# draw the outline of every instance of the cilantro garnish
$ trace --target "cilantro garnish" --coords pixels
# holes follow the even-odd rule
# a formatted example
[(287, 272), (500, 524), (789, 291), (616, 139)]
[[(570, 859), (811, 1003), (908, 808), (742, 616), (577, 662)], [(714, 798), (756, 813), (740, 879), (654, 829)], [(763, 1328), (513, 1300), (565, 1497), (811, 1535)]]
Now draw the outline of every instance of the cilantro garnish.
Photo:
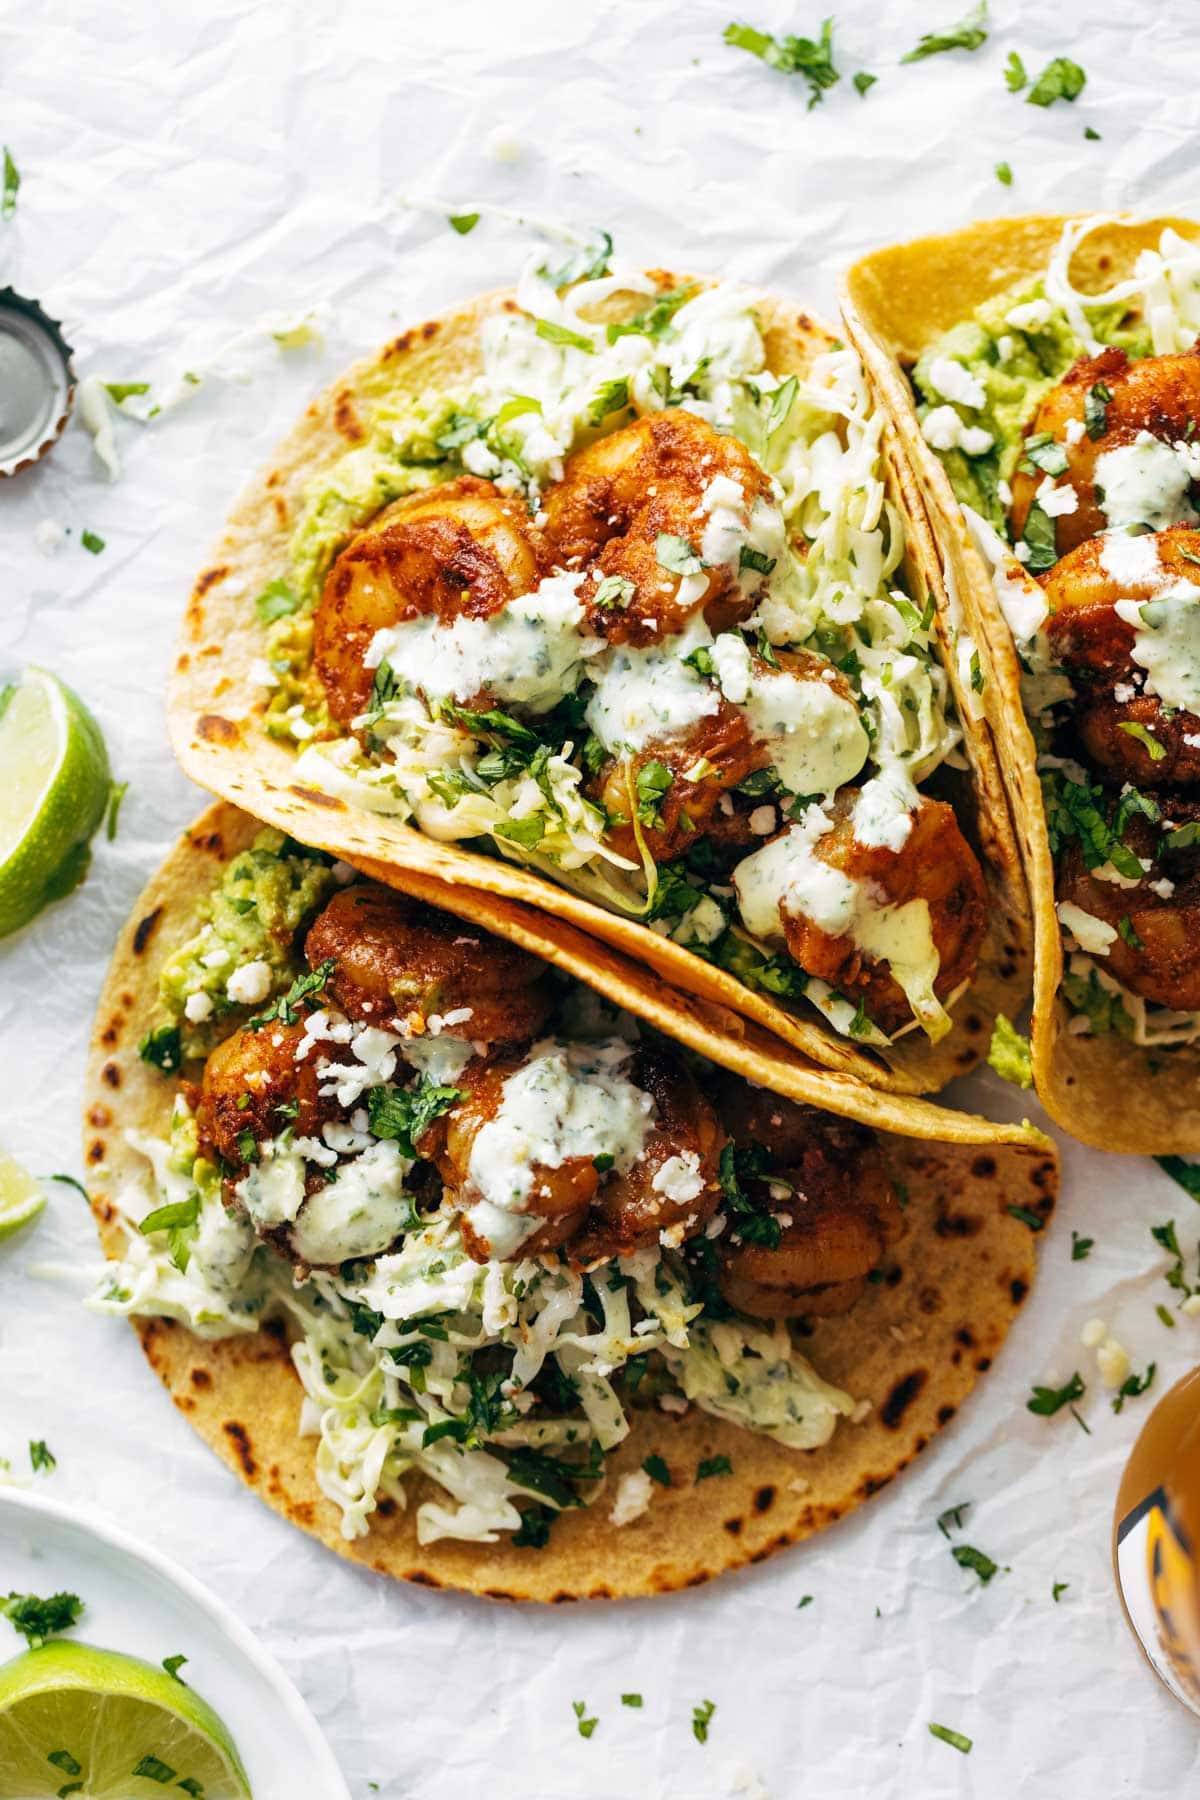
[(1043, 1216), (1032, 1210), (1023, 1206), (1015, 1204), (1007, 1204), (1004, 1210), (1024, 1224), (1033, 1232), (1039, 1232), (1044, 1229), (1045, 1223)]
[(901, 58), (902, 65), (915, 62), (933, 55), (957, 49), (975, 51), (983, 45), (988, 35), (985, 24), (987, 17), (987, 0), (980, 1), (960, 22), (945, 30), (923, 34), (914, 49)]
[(1030, 507), (1022, 534), (1022, 540), (1028, 549), (1029, 555), (1025, 563), (1026, 568), (1035, 573), (1044, 571), (1052, 567), (1058, 559), (1056, 544), (1056, 530), (1053, 522), (1038, 503), (1034, 502)]
[(1104, 436), (1107, 428), (1107, 408), (1113, 397), (1111, 389), (1103, 381), (1092, 385), (1085, 396), (1084, 403), (1084, 421), (1087, 434), (1090, 439), (1096, 440)]
[(133, 382), (107, 382), (103, 384), (107, 393), (113, 401), (115, 405), (120, 406), (128, 398), (142, 396), (149, 392), (151, 384), (146, 381), (137, 381)]
[(82, 1600), (74, 1594), (61, 1592), (47, 1597), (11, 1593), (0, 1600), (0, 1613), (8, 1619), (15, 1629), (25, 1637), (30, 1648), (39, 1648), (51, 1636), (71, 1629), (78, 1621), (84, 1609)]
[(81, 545), (93, 555), (98, 555), (105, 549), (106, 543), (104, 539), (94, 532), (85, 528), (81, 533)]
[(539, 1506), (531, 1506), (521, 1510), (521, 1524), (512, 1536), (512, 1542), (515, 1546), (542, 1550), (548, 1542), (555, 1514), (549, 1509)]
[(622, 1705), (631, 1708), (640, 1709), (644, 1705), (643, 1696), (639, 1693), (624, 1693), (620, 1696)]
[(57, 1460), (44, 1440), (30, 1440), (28, 1447), (31, 1468), (34, 1473), (42, 1472), (51, 1473), (57, 1468)]
[(1171, 1155), (1154, 1157), (1159, 1167), (1166, 1173), (1196, 1201), (1200, 1203), (1200, 1164), (1187, 1162), (1183, 1157)]
[(1081, 1398), (1087, 1389), (1080, 1374), (1076, 1370), (1064, 1386), (1057, 1389), (1041, 1385), (1034, 1385), (1031, 1398), (1026, 1402), (1027, 1410), (1038, 1416), (1048, 1417), (1056, 1414), (1065, 1406), (1070, 1406), (1073, 1415), (1084, 1430), (1090, 1431), (1071, 1403)]
[(962, 1528), (964, 1512), (974, 1503), (968, 1501), (956, 1504), (943, 1510), (937, 1517), (937, 1526), (942, 1535), (948, 1538), (952, 1529), (957, 1530)]
[(606, 328), (607, 341), (611, 345), (624, 335), (643, 335), (655, 340), (663, 338), (669, 331), (674, 314), (696, 294), (695, 286), (687, 286), (659, 294), (648, 308), (628, 320), (609, 323)]
[(674, 783), (673, 773), (663, 763), (651, 759), (640, 767), (635, 777), (636, 811), (639, 823), (651, 829), (661, 824), (661, 802)]
[(1073, 1228), (1071, 1232), (1072, 1244), (1071, 1257), (1073, 1261), (1086, 1260), (1095, 1242), (1094, 1238), (1080, 1236)]
[(1055, 1603), (1059, 1602), (1062, 1594), (1068, 1590), (1070, 1584), (1066, 1582), (1060, 1582), (1056, 1581), (1052, 1587), (1052, 1597)]
[(182, 1272), (186, 1272), (190, 1255), (190, 1245), (198, 1224), (200, 1201), (199, 1194), (193, 1194), (189, 1199), (160, 1207), (145, 1216), (139, 1224), (139, 1230), (144, 1236), (161, 1231), (167, 1233), (171, 1261)]
[(143, 1037), (138, 1046), (138, 1052), (140, 1059), (154, 1066), (163, 1074), (172, 1074), (180, 1069), (182, 1061), (181, 1034), (178, 1027), (163, 1025), (149, 1032)]
[(672, 1484), (669, 1467), (661, 1455), (654, 1453), (645, 1458), (641, 1466), (643, 1470), (657, 1484), (669, 1488)]
[[(747, 24), (732, 22), (725, 29), (723, 42), (757, 57), (769, 66), (785, 74), (801, 74), (807, 82), (809, 90), (808, 107), (809, 111), (823, 99), (824, 92), (841, 78), (832, 58), (832, 18), (823, 20), (819, 38), (815, 40), (791, 35), (778, 39), (772, 35)], [(860, 86), (860, 94), (866, 90)]]
[(612, 413), (626, 408), (629, 404), (629, 387), (628, 378), (622, 377), (608, 380), (602, 383), (593, 396), (589, 408), (589, 420), (594, 425), (598, 425)]
[(544, 833), (545, 823), (544, 819), (536, 814), (520, 819), (500, 820), (490, 827), (493, 836), (512, 842), (524, 848), (534, 848), (539, 844)]
[(1105, 801), (1104, 790), (1098, 785), (1074, 782), (1058, 770), (1047, 770), (1041, 776), (1051, 848), (1057, 854), (1063, 844), (1073, 838), (1079, 841), (1086, 866), (1092, 870), (1110, 861), (1120, 874), (1139, 881), (1145, 873), (1138, 857), (1121, 841), (1117, 825), (1121, 818), (1119, 809), (1111, 828), (1097, 803)]
[(460, 236), (468, 235), (478, 223), (481, 216), (479, 212), (469, 212), (447, 216), (449, 225)]
[(1156, 1372), (1156, 1363), (1150, 1362), (1141, 1377), (1133, 1371), (1128, 1375), (1112, 1399), (1112, 1412), (1119, 1414), (1123, 1409), (1125, 1399), (1138, 1396), (1148, 1390), (1152, 1383)]
[(878, 77), (865, 71), (857, 71), (852, 78), (853, 84), (860, 97), (865, 95), (871, 86), (876, 84)]
[(692, 1719), (692, 1729), (695, 1739), (702, 1744), (707, 1743), (709, 1725), (716, 1711), (716, 1704), (710, 1700), (704, 1700), (693, 1708)]
[(778, 1219), (769, 1213), (761, 1211), (744, 1189), (743, 1182), (763, 1177), (766, 1163), (766, 1152), (760, 1144), (739, 1148), (729, 1141), (721, 1151), (718, 1168), (721, 1189), (729, 1208), (733, 1228), (743, 1242), (773, 1249), (778, 1246), (782, 1233)]
[(586, 1705), (585, 1701), (576, 1701), (571, 1704), (577, 1721), (577, 1729), (580, 1736), (587, 1739), (592, 1736), (598, 1723), (598, 1718), (594, 1716), (585, 1717)]
[(7, 221), (14, 216), (21, 179), (8, 145), (3, 146), (3, 184), (0, 193), (0, 217)]
[(636, 584), (629, 578), (617, 575), (607, 575), (599, 582), (592, 597), (592, 604), (602, 610), (628, 607), (636, 593)]
[(810, 1594), (804, 1594), (797, 1603), (796, 1610), (802, 1610), (812, 1603), (814, 1597)]
[(556, 346), (575, 348), (587, 354), (595, 354), (596, 345), (583, 334), (548, 320), (538, 319), (535, 323), (535, 333), (541, 339)]
[(1064, 446), (1056, 442), (1050, 432), (1032, 434), (1024, 442), (1021, 465), (1025, 473), (1032, 473), (1038, 470), (1055, 477), (1066, 472), (1069, 462)]
[(596, 279), (607, 273), (613, 247), (611, 234), (599, 228), (587, 241), (581, 244), (554, 270), (544, 261), (537, 270), (554, 288), (561, 288), (579, 281)]
[(1020, 92), (1028, 84), (1028, 77), (1022, 59), (1015, 50), (1009, 52), (1004, 71), (1004, 79), (1009, 92)]
[(462, 1091), (452, 1086), (439, 1084), (423, 1077), (416, 1088), (404, 1090), (380, 1086), (370, 1089), (367, 1096), (369, 1127), (375, 1137), (396, 1140), (403, 1155), (415, 1161), (418, 1153), (415, 1146), (431, 1123), (452, 1108), (463, 1096)]
[(1045, 108), (1060, 100), (1073, 102), (1082, 91), (1086, 83), (1086, 74), (1080, 65), (1065, 57), (1058, 57), (1051, 60), (1037, 78), (1027, 98), (1027, 103)]
[(1007, 161), (1001, 161), (995, 165), (994, 171), (996, 178), (1002, 185), (1011, 186), (1013, 181), (1013, 174), (1011, 166)]
[(724, 1454), (700, 1460), (697, 1466), (695, 1477), (695, 1483), (711, 1478), (732, 1474), (732, 1464), (728, 1456)]
[(660, 567), (682, 576), (702, 572), (704, 565), (700, 556), (688, 540), (673, 534), (659, 533), (656, 539), (655, 550), (656, 560)]
[(162, 1668), (182, 1685), (187, 1685), (179, 1675), (178, 1671), (190, 1659), (182, 1654), (174, 1654), (162, 1659)]
[(985, 1553), (972, 1546), (963, 1544), (951, 1547), (953, 1558), (959, 1566), (968, 1569), (977, 1575), (981, 1584), (986, 1586), (999, 1570), (999, 1565)]
[(973, 1746), (973, 1740), (960, 1732), (941, 1724), (930, 1722), (927, 1727), (930, 1734), (940, 1741), (944, 1742), (964, 1754), (969, 1754)]
[(247, 1022), (250, 1031), (260, 1031), (266, 1024), (277, 1021), (287, 1026), (295, 1025), (299, 1016), (297, 1009), (302, 1002), (322, 992), (335, 966), (335, 960), (331, 958), (321, 963), (316, 969), (308, 971), (294, 980), (285, 994), (277, 996), (264, 1011), (253, 1016)]

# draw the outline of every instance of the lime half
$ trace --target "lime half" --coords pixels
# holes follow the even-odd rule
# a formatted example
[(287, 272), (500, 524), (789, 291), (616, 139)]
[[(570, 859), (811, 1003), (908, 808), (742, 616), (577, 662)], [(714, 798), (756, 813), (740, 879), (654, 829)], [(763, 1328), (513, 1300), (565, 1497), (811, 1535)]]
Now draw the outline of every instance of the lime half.
[(45, 1194), (33, 1177), (18, 1162), (0, 1150), (0, 1241), (14, 1234), (42, 1211), (46, 1203)]
[(17, 685), (0, 690), (0, 938), (26, 924), (50, 901), (68, 893), (84, 878), (90, 858), (88, 845), (103, 815), (112, 783), (105, 741), (95, 720), (74, 692), (46, 670), (30, 667)]
[(233, 1741), (217, 1714), (193, 1690), (163, 1670), (137, 1659), (72, 1641), (58, 1640), (26, 1653), (0, 1668), (0, 1800), (41, 1800), (44, 1796), (75, 1795), (81, 1800), (140, 1800), (187, 1793), (195, 1800), (249, 1800), (250, 1790)]

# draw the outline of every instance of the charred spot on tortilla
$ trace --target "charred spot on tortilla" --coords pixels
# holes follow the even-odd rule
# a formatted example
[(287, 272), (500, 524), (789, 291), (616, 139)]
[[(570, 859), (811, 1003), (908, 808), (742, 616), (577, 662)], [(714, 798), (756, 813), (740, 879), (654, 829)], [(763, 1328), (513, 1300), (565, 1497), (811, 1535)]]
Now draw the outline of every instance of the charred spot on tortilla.
[(164, 909), (161, 905), (140, 919), (134, 931), (132, 944), (134, 956), (141, 956), (145, 951), (162, 918)]
[(894, 1384), (880, 1409), (880, 1417), (884, 1425), (891, 1431), (899, 1427), (908, 1408), (919, 1396), (928, 1381), (928, 1370), (918, 1369), (909, 1373)]
[(238, 744), (241, 737), (241, 729), (237, 722), (218, 714), (201, 714), (196, 721), (196, 730), (198, 738), (204, 742), (215, 743), (231, 746)]
[(226, 566), (216, 566), (205, 571), (197, 578), (192, 591), (192, 597), (195, 602), (204, 598), (214, 586), (226, 579), (230, 573), (230, 569)]

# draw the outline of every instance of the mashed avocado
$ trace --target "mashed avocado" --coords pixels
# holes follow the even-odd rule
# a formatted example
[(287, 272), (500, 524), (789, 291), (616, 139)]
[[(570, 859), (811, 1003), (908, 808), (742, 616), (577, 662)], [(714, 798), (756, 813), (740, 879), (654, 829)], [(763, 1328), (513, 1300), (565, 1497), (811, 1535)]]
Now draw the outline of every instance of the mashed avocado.
[[(960, 431), (947, 419), (939, 432), (936, 419), (930, 440), (943, 462), (957, 497), (985, 517), (1000, 532), (1006, 531), (1006, 507), (998, 485), (1009, 482), (1015, 469), (1024, 429), (1043, 396), (1089, 349), (1071, 328), (1063, 312), (1047, 301), (1041, 281), (1015, 287), (983, 303), (970, 317), (951, 328), (922, 355), (912, 372), (923, 427), (931, 415), (951, 408), (961, 425)], [(1091, 311), (1090, 320), (1096, 341), (1124, 348), (1132, 358), (1150, 353), (1150, 329), (1140, 321), (1132, 322), (1122, 306), (1108, 306)], [(961, 365), (966, 379), (950, 385), (979, 399), (977, 404), (939, 387), (937, 365), (947, 361)], [(947, 441), (965, 437), (968, 443)]]
[(997, 1014), (987, 1060), (992, 1069), (1005, 1080), (1026, 1090), (1033, 1085), (1030, 1041), (1016, 1029), (1005, 1015)]
[[(196, 933), (165, 963), (160, 975), (159, 998), (170, 1027), (178, 1030), (184, 1059), (207, 1054), (223, 1031), (212, 1034), (212, 1024), (239, 1006), (256, 1011), (289, 985), (299, 971), (295, 942), (297, 931), (335, 885), (330, 861), (319, 852), (306, 850), (273, 828), (260, 831), (251, 846), (226, 865), (220, 881), (196, 909), (202, 922)], [(252, 968), (263, 990), (254, 1001), (242, 1001), (227, 992), (231, 976)]]

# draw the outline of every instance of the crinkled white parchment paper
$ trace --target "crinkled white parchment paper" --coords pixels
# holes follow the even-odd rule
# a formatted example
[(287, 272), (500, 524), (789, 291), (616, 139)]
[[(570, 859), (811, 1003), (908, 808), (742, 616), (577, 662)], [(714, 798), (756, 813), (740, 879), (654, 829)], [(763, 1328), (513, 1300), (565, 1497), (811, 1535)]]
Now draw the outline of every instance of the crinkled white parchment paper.
[[(998, 0), (986, 49), (897, 66), (920, 32), (952, 21), (958, 0), (840, 6), (835, 47), (847, 79), (810, 113), (804, 87), (721, 45), (728, 0), (445, 0), (442, 5), (215, 1), (203, 8), (109, 0), (37, 11), (11, 3), (0, 10), (5, 94), (2, 128), (24, 178), (16, 220), (0, 227), (0, 280), (41, 296), (67, 323), (81, 373), (169, 388), (185, 369), (205, 375), (189, 404), (149, 428), (117, 421), (126, 475), (110, 486), (77, 425), (44, 466), (0, 488), (0, 669), (43, 661), (76, 685), (99, 715), (128, 794), (116, 844), (101, 844), (86, 888), (0, 950), (0, 1141), (38, 1171), (78, 1170), (77, 1101), (89, 1019), (109, 946), (140, 885), (202, 800), (172, 767), (163, 724), (163, 686), (181, 603), (234, 494), (320, 381), (404, 324), (515, 274), (530, 232), (489, 214), (466, 239), (408, 195), (610, 228), (631, 258), (761, 281), (829, 311), (838, 269), (870, 245), (997, 211), (1154, 204), (1194, 210), (1198, 101), (1193, 7), (1136, 0), (1104, 18), (1080, 0)], [(811, 1545), (704, 1590), (650, 1603), (521, 1612), (391, 1585), (344, 1566), (274, 1518), (202, 1448), (156, 1386), (126, 1329), (78, 1307), (96, 1247), (80, 1202), (62, 1187), (36, 1230), (0, 1251), (0, 1452), (23, 1464), (27, 1438), (46, 1437), (60, 1460), (47, 1492), (96, 1505), (179, 1558), (232, 1602), (291, 1671), (326, 1727), (356, 1796), (564, 1800), (741, 1795), (887, 1800), (1183, 1793), (1200, 1775), (1196, 1730), (1144, 1670), (1118, 1614), (1107, 1557), (1116, 1476), (1149, 1401), (1112, 1416), (1077, 1334), (1090, 1314), (1111, 1319), (1141, 1365), (1158, 1362), (1156, 1392), (1200, 1358), (1200, 1319), (1168, 1332), (1155, 1317), (1165, 1263), (1146, 1226), (1174, 1216), (1189, 1253), (1200, 1231), (1200, 1210), (1152, 1164), (1065, 1148), (1066, 1193), (1034, 1296), (976, 1399), (916, 1468), (854, 1518)], [(1001, 69), (1011, 48), (1033, 69), (1070, 52), (1089, 73), (1083, 99), (1042, 112), (1006, 92)], [(1091, 1376), (1085, 1436), (1066, 1413), (1046, 1421), (1024, 1411), (1031, 1382), (1064, 1380), (1076, 1366)], [(970, 1500), (963, 1537), (1007, 1567), (986, 1588), (954, 1563), (935, 1516)], [(327, 306), (326, 348), (279, 352), (261, 325)], [(756, 0), (749, 17), (774, 30), (816, 31), (822, 7)], [(986, 1077), (970, 1093), (975, 1105), (1019, 1111), (1021, 1099)], [(34, 547), (43, 518), (73, 528), (56, 557)], [(933, 1719), (974, 1737), (965, 1758), (926, 1733)], [(705, 1746), (691, 1736), (692, 1706), (717, 1703)], [(1070, 1226), (1097, 1240), (1088, 1261), (1071, 1261)], [(601, 1721), (589, 1741), (576, 1734), (573, 1699)], [(847, 80), (858, 67), (880, 77), (864, 100)], [(54, 1262), (80, 1274), (56, 1283), (31, 1272)], [(85, 526), (107, 542), (97, 557), (79, 547)]]

